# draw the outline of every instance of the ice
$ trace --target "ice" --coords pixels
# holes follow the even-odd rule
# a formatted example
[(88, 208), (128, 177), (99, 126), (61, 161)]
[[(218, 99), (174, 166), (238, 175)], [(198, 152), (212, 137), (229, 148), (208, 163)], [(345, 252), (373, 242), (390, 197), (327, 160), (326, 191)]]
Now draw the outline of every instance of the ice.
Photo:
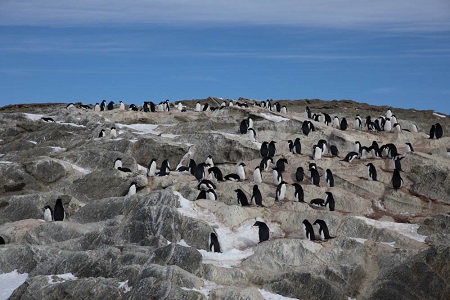
[(0, 274), (0, 300), (5, 300), (9, 298), (14, 291), (16, 289), (26, 281), (28, 277), (28, 273), (21, 274), (16, 271), (18, 270), (14, 270), (14, 271), (8, 273)]
[(263, 289), (258, 289), (258, 290), (261, 294), (265, 300), (296, 300), (299, 298), (293, 298), (287, 297), (277, 294), (272, 293)]
[(266, 113), (260, 113), (259, 115), (264, 118), (270, 121), (276, 122), (289, 121), (289, 119), (287, 118), (281, 117), (281, 116), (265, 114)]
[(74, 280), (78, 279), (71, 273), (66, 273), (64, 274), (52, 275), (48, 275), (48, 283), (51, 284), (56, 284), (61, 283), (68, 280)]

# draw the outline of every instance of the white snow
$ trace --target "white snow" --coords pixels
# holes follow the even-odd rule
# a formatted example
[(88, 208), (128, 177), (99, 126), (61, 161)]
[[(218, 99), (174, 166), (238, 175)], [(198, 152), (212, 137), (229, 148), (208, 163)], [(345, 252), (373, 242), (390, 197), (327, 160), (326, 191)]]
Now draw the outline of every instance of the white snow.
[(16, 289), (25, 282), (28, 277), (28, 273), (21, 274), (16, 271), (18, 270), (14, 270), (14, 271), (8, 273), (0, 274), (0, 300), (5, 300), (9, 298), (14, 291)]
[(54, 152), (66, 151), (68, 149), (57, 146), (52, 146), (51, 148), (53, 149), (53, 153)]
[(203, 280), (204, 284), (202, 288), (198, 289), (194, 288), (189, 289), (189, 288), (182, 287), (183, 290), (191, 290), (199, 292), (207, 297), (208, 297), (211, 290), (225, 287), (225, 286), (217, 284), (214, 282), (206, 280)]
[(270, 121), (276, 122), (289, 121), (289, 119), (287, 118), (281, 117), (281, 116), (265, 114), (266, 113), (260, 113), (259, 115), (264, 118)]
[(13, 162), (7, 161), (0, 161), (0, 164), (13, 164)]
[(57, 121), (56, 123), (64, 125), (67, 125), (77, 127), (86, 127), (85, 125), (81, 125), (73, 123), (68, 123), (60, 121)]
[(360, 216), (355, 216), (355, 218), (365, 221), (366, 224), (382, 229), (387, 229), (395, 231), (403, 235), (420, 242), (425, 242), (426, 236), (421, 235), (417, 233), (417, 229), (419, 228), (420, 224), (410, 224), (400, 223), (385, 221), (379, 221)]
[(64, 282), (68, 280), (74, 280), (78, 279), (71, 273), (67, 273), (63, 274), (51, 275), (46, 276), (48, 277), (48, 283), (51, 284), (56, 284)]
[(83, 174), (87, 174), (91, 173), (91, 171), (76, 165), (71, 163), (67, 162), (68, 163), (72, 166), (73, 169)]
[[(350, 239), (352, 239), (362, 244), (363, 244), (369, 239), (358, 238), (350, 237)], [(388, 246), (395, 247), (395, 242), (378, 242), (381, 244), (390, 245)]]
[(131, 289), (132, 288), (128, 286), (128, 280), (127, 280), (123, 282), (119, 282), (119, 288), (122, 289), (123, 289), (124, 293), (126, 293), (130, 291)]
[(287, 297), (277, 294), (272, 293), (263, 289), (258, 289), (258, 290), (261, 294), (265, 300), (296, 300), (299, 298), (293, 298)]
[(433, 115), (441, 118), (446, 118), (447, 116), (434, 112), (433, 111)]
[[(128, 124), (130, 125), (122, 124), (115, 124), (120, 128), (125, 127), (134, 130), (133, 133), (142, 135), (143, 134), (147, 134), (160, 135), (161, 137), (170, 138), (174, 138), (178, 137), (178, 135), (170, 134), (162, 134), (155, 129), (161, 124)], [(174, 124), (172, 124), (164, 124), (164, 126), (170, 126)]]
[(253, 249), (249, 248), (250, 249), (242, 250), (233, 249), (226, 251), (221, 252), (223, 253), (211, 252), (201, 249), (197, 250), (202, 254), (203, 258), (203, 264), (210, 264), (221, 267), (226, 268), (231, 268), (237, 266), (239, 266), (242, 260), (254, 254)]
[(40, 120), (43, 116), (44, 118), (44, 115), (38, 114), (22, 113), (29, 119), (35, 121)]
[(36, 141), (28, 140), (27, 141), (33, 144), (37, 144), (37, 142)]

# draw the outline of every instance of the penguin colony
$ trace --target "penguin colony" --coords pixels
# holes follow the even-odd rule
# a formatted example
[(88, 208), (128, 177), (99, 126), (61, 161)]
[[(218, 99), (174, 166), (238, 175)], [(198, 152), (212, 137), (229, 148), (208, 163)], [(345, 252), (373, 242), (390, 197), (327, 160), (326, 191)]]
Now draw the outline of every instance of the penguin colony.
[[(243, 186), (234, 190), (236, 194), (236, 204), (243, 206), (255, 205), (265, 209), (264, 200), (274, 196), (275, 205), (280, 205), (288, 199), (308, 205), (316, 209), (332, 212), (339, 209), (339, 199), (335, 199), (332, 192), (336, 182), (331, 168), (324, 169), (320, 168), (320, 160), (325, 159), (333, 159), (337, 163), (354, 165), (363, 163), (367, 170), (367, 181), (379, 181), (376, 167), (370, 160), (380, 159), (391, 160), (391, 186), (395, 191), (405, 186), (402, 176), (401, 160), (409, 153), (414, 152), (413, 145), (407, 141), (404, 145), (386, 144), (381, 146), (374, 140), (371, 145), (363, 145), (358, 141), (354, 141), (354, 151), (347, 152), (341, 160), (338, 146), (324, 139), (319, 139), (309, 152), (301, 143), (302, 136), (308, 136), (317, 130), (314, 124), (319, 122), (342, 131), (350, 130), (363, 131), (373, 134), (375, 139), (377, 134), (401, 133), (403, 131), (418, 132), (417, 126), (413, 125), (408, 129), (402, 129), (397, 117), (389, 110), (382, 116), (375, 118), (368, 116), (363, 120), (361, 116), (356, 115), (352, 124), (349, 117), (330, 116), (326, 113), (314, 113), (307, 107), (297, 135), (286, 141), (279, 140), (259, 141), (258, 128), (251, 115), (242, 120), (236, 127), (239, 134), (246, 135), (249, 142), (260, 142), (261, 162), (252, 171), (252, 176), (247, 176), (249, 172), (244, 162), (236, 162), (236, 172), (224, 175), (220, 167), (214, 164), (212, 154), (198, 164), (191, 158), (187, 166), (179, 166), (175, 171), (189, 173), (198, 183), (199, 194), (196, 199), (207, 199), (213, 201), (220, 201), (220, 194), (216, 192), (217, 184), (221, 185), (228, 181), (243, 183), (251, 183), (252, 188), (251, 192)], [(113, 101), (104, 101), (93, 106), (69, 103), (66, 109), (91, 109), (95, 111), (120, 110), (151, 112), (168, 112), (172, 109), (182, 112), (192, 111), (199, 112), (207, 112), (236, 106), (240, 108), (250, 107), (248, 102), (223, 101), (219, 108), (197, 102), (194, 108), (189, 109), (181, 103), (172, 104), (167, 100), (157, 104), (145, 101), (141, 107), (131, 103), (128, 107), (121, 101), (117, 106)], [(309, 220), (304, 219), (299, 229), (303, 234), (303, 238), (312, 241), (332, 239), (326, 221), (318, 218), (312, 225)], [(172, 170), (167, 158), (153, 158), (149, 161), (146, 173), (148, 177), (161, 176), (169, 176)], [(295, 166), (296, 171), (292, 174), (287, 174), (286, 167), (289, 163), (287, 156), (279, 154), (277, 148), (285, 145), (290, 155), (301, 156), (310, 161), (308, 167)], [(48, 222), (65, 220), (65, 211), (61, 199), (57, 199), (53, 209), (51, 205), (45, 205), (43, 219)], [(323, 197), (305, 201), (303, 185), (324, 186), (328, 188)], [(256, 107), (283, 114), (288, 114), (288, 108), (270, 100), (252, 103)], [(269, 240), (271, 230), (265, 222), (257, 221), (253, 226), (258, 227), (259, 243)], [(208, 239), (209, 251), (221, 252), (220, 237), (212, 231)], [(428, 139), (441, 139), (444, 133), (441, 125), (437, 123), (431, 126)], [(132, 168), (123, 167), (120, 156), (113, 162), (113, 168), (123, 172), (133, 172)], [(125, 197), (136, 194), (140, 188), (136, 182), (130, 182), (128, 190), (124, 192)], [(264, 183), (273, 182), (273, 193), (263, 193), (258, 184)], [(109, 135), (114, 138), (119, 134), (113, 125), (109, 130)], [(98, 133), (98, 139), (108, 136), (108, 131), (103, 128)], [(42, 122), (55, 122), (51, 117), (43, 117)], [(405, 149), (403, 155), (399, 152), (397, 146)], [(267, 178), (266, 173), (272, 173), (271, 179)], [(157, 161), (162, 161), (158, 170)], [(287, 196), (291, 189), (292, 196)], [(317, 226), (315, 232), (313, 225)]]

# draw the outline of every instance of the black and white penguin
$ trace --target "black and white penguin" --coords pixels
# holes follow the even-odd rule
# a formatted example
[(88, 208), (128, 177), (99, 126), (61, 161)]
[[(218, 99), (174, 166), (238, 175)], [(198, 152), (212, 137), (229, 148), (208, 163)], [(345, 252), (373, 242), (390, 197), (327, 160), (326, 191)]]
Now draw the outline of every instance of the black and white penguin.
[(319, 186), (320, 182), (320, 176), (318, 170), (316, 168), (312, 168), (311, 170), (310, 168), (311, 176), (311, 180), (312, 184), (317, 185), (315, 186)]
[(54, 220), (53, 212), (52, 208), (48, 205), (46, 206), (45, 206), (43, 210), (44, 212), (44, 219), (46, 222), (50, 222)]
[(102, 102), (100, 104), (100, 111), (105, 111), (106, 109), (106, 100), (102, 100)]
[(330, 192), (325, 192), (326, 194), (325, 203), (324, 201), (324, 206), (329, 207), (327, 208), (331, 211), (334, 211), (335, 209), (335, 201), (332, 193)]
[(367, 166), (367, 170), (368, 178), (369, 181), (377, 181), (377, 172), (375, 166), (371, 163), (369, 163), (365, 166)]
[(222, 172), (221, 171), (218, 167), (212, 167), (208, 168), (208, 173), (212, 176), (213, 180), (218, 181), (224, 181)]
[(269, 229), (266, 223), (260, 221), (256, 221), (254, 225), (252, 226), (258, 226), (259, 228), (259, 243), (269, 240)]
[(325, 175), (325, 180), (328, 187), (334, 187), (334, 178), (332, 173), (330, 169), (327, 169)]
[(119, 167), (117, 168), (119, 171), (131, 173), (133, 171), (129, 168), (123, 167)]
[(320, 160), (322, 156), (322, 148), (317, 145), (314, 145), (313, 148), (312, 158), (315, 160)]
[(318, 206), (322, 207), (325, 206), (325, 200), (321, 198), (315, 198), (310, 201), (310, 204), (313, 206)]
[(138, 111), (139, 110), (137, 106), (134, 104), (130, 104), (129, 109), (127, 110), (132, 111)]
[(297, 183), (293, 183), (292, 186), (294, 186), (294, 199), (295, 199), (299, 202), (304, 202), (304, 193), (303, 189), (301, 185)]
[(76, 108), (74, 104), (75, 103), (69, 103), (66, 107), (66, 109), (69, 109)]
[(264, 141), (261, 146), (260, 151), (261, 156), (264, 157), (268, 157), (269, 152), (268, 145), (269, 143), (266, 141)]
[(55, 205), (54, 209), (53, 214), (54, 221), (63, 221), (65, 218), (65, 210), (63, 206), (62, 201), (61, 199), (57, 199)]
[(393, 132), (398, 133), (402, 132), (402, 129), (400, 124), (398, 123), (394, 123), (393, 126), (392, 130)]
[(291, 151), (295, 154), (301, 154), (301, 145), (300, 138), (297, 137), (294, 141), (293, 146), (293, 150)]
[(204, 179), (202, 180), (201, 180), (197, 187), (199, 191), (200, 190), (204, 190), (206, 191), (210, 189), (216, 189), (216, 187), (213, 182), (209, 181), (211, 180)]
[(114, 168), (117, 169), (120, 167), (122, 167), (122, 159), (120, 158), (116, 158), (115, 162), (114, 163)]
[(292, 152), (293, 154), (294, 150), (294, 144), (292, 140), (288, 140), (288, 146), (289, 152)]
[(342, 119), (340, 123), (340, 128), (343, 132), (344, 131), (348, 128), (348, 124), (346, 119), (345, 117), (343, 118)]
[(283, 114), (286, 114), (287, 112), (287, 107), (286, 106), (282, 106), (281, 109), (281, 111), (279, 111)]
[(416, 124), (411, 124), (410, 127), (410, 132), (416, 133), (418, 132), (418, 128)]
[(362, 120), (360, 116), (358, 114), (355, 118), (354, 123), (354, 129), (357, 130), (361, 130), (362, 128)]
[(287, 182), (283, 181), (282, 180), (278, 186), (277, 185), (276, 192), (275, 201), (279, 201), (284, 200), (286, 192), (287, 184)]
[(358, 141), (357, 140), (354, 144), (354, 152), (357, 152), (359, 154), (361, 152), (361, 148), (362, 146), (360, 142)]
[(411, 143), (408, 142), (404, 144), (406, 144), (406, 152), (414, 152), (414, 151), (413, 147)]
[(353, 151), (351, 152), (349, 152), (342, 161), (344, 161), (350, 163), (356, 158), (358, 157), (358, 153)]
[(321, 149), (322, 151), (322, 155), (326, 153), (327, 152), (327, 148), (328, 144), (326, 140), (322, 139), (320, 139), (317, 144)]
[(305, 112), (305, 118), (310, 119), (311, 119), (311, 111), (309, 107), (307, 106), (306, 106), (305, 110), (304, 114)]
[(125, 110), (125, 103), (124, 105), (123, 101), (119, 101), (119, 109), (121, 110)]
[(170, 169), (170, 167), (168, 159), (165, 159), (161, 164), (161, 166), (159, 172), (156, 174), (159, 176), (164, 176), (169, 175)]
[(396, 169), (395, 169), (393, 174), (392, 179), (391, 181), (394, 189), (396, 190), (400, 188), (403, 184), (403, 180), (400, 175), (400, 170)]
[(276, 163), (276, 167), (279, 171), (284, 172), (285, 170), (285, 165), (288, 164), (288, 163), (287, 159), (283, 158), (279, 158), (281, 159), (278, 159)]
[(243, 119), (245, 120), (242, 120), (240, 124), (239, 131), (242, 134), (247, 134), (248, 130), (248, 119)]
[(96, 103), (94, 107), (94, 111), (98, 112), (99, 110), (100, 112), (100, 107), (99, 103)]
[(273, 162), (273, 160), (272, 158), (264, 157), (261, 161), (259, 167), (260, 167), (260, 171), (268, 171), (270, 167)]
[(277, 186), (283, 181), (282, 172), (276, 168), (273, 168), (272, 175), (274, 185)]
[(256, 166), (253, 172), (253, 182), (258, 183), (262, 183), (262, 177), (261, 173), (260, 168), (258, 165), (257, 168)]
[(320, 236), (321, 240), (329, 239), (333, 238), (329, 235), (329, 232), (328, 227), (325, 221), (320, 219), (318, 219), (312, 224), (315, 225), (318, 227), (318, 232)]
[(391, 118), (393, 114), (392, 115), (392, 111), (389, 109), (388, 109), (385, 114), (386, 119), (387, 118)]
[(273, 158), (275, 156), (276, 152), (276, 145), (275, 147), (276, 142), (275, 141), (271, 141), (268, 146), (268, 153), (267, 157)]
[(0, 245), (2, 245), (6, 244), (6, 243), (5, 239), (1, 236), (0, 237)]
[(260, 191), (258, 185), (254, 185), (253, 188), (253, 190), (251, 198), (251, 202), (253, 202), (258, 206), (265, 207), (262, 203), (262, 196)]
[(210, 110), (210, 107), (208, 103), (205, 103), (202, 108), (202, 111), (205, 112)]
[(392, 124), (390, 118), (386, 118), (384, 124), (384, 128), (383, 126), (384, 131), (389, 132), (393, 131), (392, 130)]
[(240, 178), (240, 181), (245, 181), (246, 177), (245, 169), (244, 167), (246, 166), (244, 162), (240, 163), (237, 167), (237, 172), (236, 172)]
[(436, 130), (436, 126), (434, 125), (432, 125), (430, 129), (429, 138), (430, 139), (434, 139)]
[(210, 200), (215, 201), (218, 199), (216, 192), (215, 193), (214, 189), (208, 189), (206, 192), (206, 198)]
[(136, 194), (137, 190), (137, 184), (136, 182), (132, 182), (129, 187), (127, 192), (126, 196), (130, 196)]
[[(251, 128), (253, 128), (253, 119), (250, 117), (248, 117), (247, 119), (248, 125), (249, 130)], [(256, 135), (255, 136), (256, 138)]]
[(103, 129), (102, 128), (98, 136), (100, 138), (101, 138), (105, 136), (105, 130)]
[(156, 163), (157, 159), (153, 158), (148, 165), (147, 172), (147, 176), (151, 177), (156, 175)]
[(440, 123), (436, 123), (435, 126), (435, 135), (436, 139), (438, 139), (442, 138), (443, 134), (443, 129)]
[(313, 227), (309, 221), (305, 219), (302, 223), (303, 225), (303, 230), (305, 238), (311, 240), (309, 241), (313, 241), (315, 240), (315, 236)]
[(339, 152), (337, 146), (333, 145), (331, 145), (330, 148), (330, 152), (332, 157), (339, 156)]
[(235, 173), (230, 173), (232, 174), (226, 174), (228, 175), (224, 176), (224, 179), (228, 181), (240, 181), (241, 177), (239, 175)]
[(296, 169), (295, 178), (297, 182), (302, 182), (304, 178), (304, 171), (303, 167), (299, 167)]
[(207, 195), (205, 190), (201, 190), (198, 195), (196, 199), (196, 200), (203, 199), (207, 199)]
[(310, 121), (304, 121), (302, 124), (302, 133), (306, 136), (308, 136), (311, 130), (310, 123), (309, 125)]
[(208, 155), (208, 156), (205, 161), (206, 164), (209, 164), (210, 167), (214, 167), (214, 163), (212, 157), (212, 155)]
[(202, 104), (201, 106), (200, 102), (196, 102), (195, 111), (200, 112), (202, 111)]
[(114, 138), (118, 137), (117, 136), (117, 131), (115, 127), (113, 127), (115, 126), (111, 127), (110, 131), (110, 135)]
[(194, 172), (194, 177), (195, 175), (196, 179), (200, 181), (200, 180), (204, 179), (206, 174), (205, 173), (205, 169), (210, 165), (208, 165), (205, 163), (201, 163), (197, 165), (196, 166)]
[(256, 142), (256, 132), (253, 128), (249, 128), (248, 131), (248, 140), (252, 142)]
[(41, 120), (48, 123), (55, 123), (54, 119), (50, 117), (42, 117)]
[(317, 166), (316, 163), (309, 163), (308, 170), (312, 171), (310, 170), (315, 169), (317, 170)]
[(212, 252), (216, 252), (221, 253), (220, 246), (216, 233), (212, 232), (210, 235), (209, 240), (209, 250)]
[(111, 100), (108, 104), (107, 109), (109, 110), (113, 110), (114, 108), (114, 104), (116, 104), (112, 101)]
[(340, 121), (338, 117), (336, 115), (333, 119), (333, 121), (332, 126), (336, 128), (340, 128)]
[(392, 169), (398, 169), (399, 171), (403, 171), (401, 165), (401, 160), (406, 156), (404, 156), (397, 154), (391, 158), (391, 165)]
[(237, 194), (237, 200), (238, 204), (241, 204), (242, 206), (246, 206), (250, 205), (246, 196), (244, 192), (240, 189), (236, 189), (235, 191)]

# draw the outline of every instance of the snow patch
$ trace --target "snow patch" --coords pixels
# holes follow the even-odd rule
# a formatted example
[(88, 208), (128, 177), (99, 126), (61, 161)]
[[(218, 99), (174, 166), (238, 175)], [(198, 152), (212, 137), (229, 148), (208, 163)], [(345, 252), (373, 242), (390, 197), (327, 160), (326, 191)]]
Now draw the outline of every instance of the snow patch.
[(64, 282), (68, 280), (74, 280), (78, 279), (71, 273), (66, 273), (64, 274), (52, 275), (48, 275), (48, 283), (51, 284), (58, 284)]
[[(130, 125), (122, 124), (115, 124), (120, 128), (124, 128), (122, 127), (128, 128), (134, 130), (133, 133), (141, 135), (146, 134), (160, 135), (162, 137), (168, 138), (172, 139), (177, 137), (180, 135), (168, 134), (162, 134), (158, 131), (155, 129), (161, 125), (159, 124), (128, 124)], [(173, 124), (164, 124), (164, 126), (173, 126)]]
[(293, 298), (287, 297), (267, 291), (263, 289), (258, 289), (258, 290), (265, 300), (296, 300), (299, 298)]
[(72, 167), (75, 170), (83, 174), (87, 174), (91, 173), (91, 171), (76, 165), (68, 162)]
[(38, 143), (36, 141), (28, 140), (26, 141), (36, 145)]
[(128, 280), (127, 280), (123, 282), (119, 282), (119, 289), (121, 289), (125, 292), (124, 293), (130, 292), (128, 291), (131, 291), (131, 287), (128, 286)]
[(233, 249), (226, 251), (221, 252), (223, 253), (213, 252), (209, 252), (202, 249), (197, 249), (202, 255), (204, 264), (209, 264), (225, 268), (232, 268), (241, 264), (242, 260), (254, 254), (253, 250), (251, 248), (244, 250)]
[(26, 281), (28, 277), (28, 273), (21, 274), (16, 271), (18, 270), (14, 270), (14, 271), (8, 273), (0, 274), (0, 299), (8, 299), (14, 291), (15, 290)]
[(51, 146), (53, 147), (49, 147), (52, 148), (53, 152), (58, 152), (65, 151), (68, 149), (56, 146)]
[(55, 122), (62, 125), (67, 125), (77, 127), (86, 127), (85, 125), (81, 125), (73, 123), (68, 123), (60, 121), (57, 121), (59, 122)]
[(387, 229), (395, 231), (405, 236), (423, 243), (425, 242), (426, 236), (421, 235), (417, 233), (417, 229), (419, 228), (420, 224), (410, 224), (400, 223), (385, 221), (379, 221), (360, 216), (355, 216), (355, 218), (362, 220), (367, 224), (374, 227), (382, 229)]
[(13, 162), (7, 161), (0, 161), (0, 164), (13, 164)]
[(433, 111), (433, 115), (438, 117), (441, 118), (445, 118), (448, 116), (445, 115), (434, 112)]
[(281, 116), (265, 114), (266, 113), (260, 113), (259, 115), (264, 118), (270, 121), (276, 122), (289, 121), (289, 119), (287, 118), (281, 117)]
[(41, 120), (42, 117), (44, 117), (44, 115), (39, 114), (23, 113), (24, 116), (33, 121)]

